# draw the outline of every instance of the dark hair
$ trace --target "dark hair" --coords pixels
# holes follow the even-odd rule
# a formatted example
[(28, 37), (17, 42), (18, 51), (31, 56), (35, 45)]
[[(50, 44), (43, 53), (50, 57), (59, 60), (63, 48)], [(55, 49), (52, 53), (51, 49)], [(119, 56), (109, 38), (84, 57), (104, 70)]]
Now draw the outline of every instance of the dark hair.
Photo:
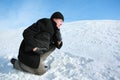
[(51, 17), (50, 19), (57, 18), (58, 19), (62, 19), (64, 22), (64, 15), (63, 17), (62, 13), (58, 12), (54, 12)]

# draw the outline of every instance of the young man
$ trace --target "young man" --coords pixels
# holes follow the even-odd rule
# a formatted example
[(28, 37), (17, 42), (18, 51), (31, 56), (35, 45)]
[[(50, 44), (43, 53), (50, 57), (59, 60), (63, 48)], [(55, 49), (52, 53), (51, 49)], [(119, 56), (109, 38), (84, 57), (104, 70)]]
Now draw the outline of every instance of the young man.
[(50, 19), (44, 18), (39, 20), (35, 23), (31, 25), (31, 26), (24, 30), (23, 35), (23, 40), (20, 46), (18, 58), (18, 60), (14, 58), (11, 59), (11, 63), (12, 63), (14, 68), (19, 70), (29, 72), (35, 74), (41, 75), (45, 73), (46, 71), (47, 66), (44, 65), (43, 62), (55, 49), (56, 48), (60, 49), (61, 48), (63, 43), (62, 44), (62, 40), (60, 32), (60, 27), (62, 24), (64, 20), (64, 19), (63, 15), (59, 12), (54, 12), (56, 13), (53, 13)]

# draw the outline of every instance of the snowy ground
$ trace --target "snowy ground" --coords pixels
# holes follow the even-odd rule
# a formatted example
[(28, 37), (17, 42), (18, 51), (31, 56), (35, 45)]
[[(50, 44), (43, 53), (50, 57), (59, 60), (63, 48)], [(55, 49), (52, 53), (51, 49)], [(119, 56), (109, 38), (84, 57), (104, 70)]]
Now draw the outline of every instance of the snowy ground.
[(90, 21), (82, 21), (67, 23), (64, 24), (61, 29), (63, 38), (64, 45), (61, 50), (56, 50), (52, 55), (48, 57), (47, 61), (44, 63), (49, 64), (51, 64), (51, 68), (48, 72), (41, 76), (36, 75), (22, 72), (14, 69), (9, 61), (12, 57), (17, 57), (18, 53), (19, 46), (22, 39), (22, 33), (24, 29), (24, 28), (8, 30), (4, 31), (0, 31), (0, 47), (1, 45), (0, 52), (0, 80), (120, 80), (120, 21), (104, 20), (103, 21), (97, 20), (94, 20)]

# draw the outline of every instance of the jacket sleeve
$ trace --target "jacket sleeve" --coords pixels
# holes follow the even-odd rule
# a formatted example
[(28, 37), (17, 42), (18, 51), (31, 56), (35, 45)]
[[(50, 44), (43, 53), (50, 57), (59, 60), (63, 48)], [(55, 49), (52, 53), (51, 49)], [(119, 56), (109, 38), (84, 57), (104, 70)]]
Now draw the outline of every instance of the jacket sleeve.
[[(24, 30), (23, 34), (24, 42), (25, 40), (25, 44), (26, 48), (25, 46), (25, 51), (29, 51), (34, 50), (32, 49), (38, 46), (37, 43), (38, 41), (33, 37), (40, 32), (40, 27), (38, 27), (37, 23), (35, 23), (29, 27), (28, 28)], [(41, 26), (42, 26), (42, 25), (41, 24)]]
[[(61, 48), (63, 44), (61, 35), (60, 30), (56, 30), (56, 32), (54, 36), (54, 44), (59, 50)], [(59, 43), (58, 45), (58, 41), (61, 41), (60, 45)]]

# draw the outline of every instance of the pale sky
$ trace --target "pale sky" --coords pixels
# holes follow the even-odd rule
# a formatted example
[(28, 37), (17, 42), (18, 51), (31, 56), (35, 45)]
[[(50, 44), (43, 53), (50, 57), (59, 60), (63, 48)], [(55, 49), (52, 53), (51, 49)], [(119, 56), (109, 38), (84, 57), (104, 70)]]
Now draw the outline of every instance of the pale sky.
[(47, 18), (49, 18), (53, 12), (58, 11), (59, 11), (63, 14), (65, 18), (65, 22), (77, 21), (82, 20), (120, 20), (120, 0), (0, 0), (0, 29), (12, 28), (16, 28), (28, 26), (37, 21), (38, 19), (46, 17)]

